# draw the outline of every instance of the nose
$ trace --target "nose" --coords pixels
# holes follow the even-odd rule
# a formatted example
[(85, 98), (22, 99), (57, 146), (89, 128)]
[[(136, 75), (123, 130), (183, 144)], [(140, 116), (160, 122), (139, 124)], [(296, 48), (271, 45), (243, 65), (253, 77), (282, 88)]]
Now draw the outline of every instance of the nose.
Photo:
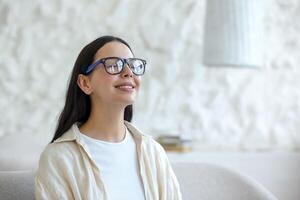
[(122, 77), (133, 77), (133, 73), (127, 63), (125, 63), (124, 68), (122, 72)]

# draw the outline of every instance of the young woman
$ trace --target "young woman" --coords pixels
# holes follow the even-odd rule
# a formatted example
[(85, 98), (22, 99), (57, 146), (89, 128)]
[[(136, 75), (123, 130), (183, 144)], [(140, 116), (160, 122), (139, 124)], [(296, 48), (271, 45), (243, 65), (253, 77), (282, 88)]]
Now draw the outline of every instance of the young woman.
[(122, 39), (111, 36), (104, 36), (95, 40), (83, 48), (75, 62), (68, 88), (65, 105), (59, 119), (56, 131), (51, 143), (47, 145), (40, 157), (39, 165), (35, 179), (35, 191), (36, 199), (63, 199), (122, 200), (177, 200), (182, 199), (178, 182), (162, 147), (149, 136), (140, 132), (137, 128), (130, 123), (132, 116), (132, 105), (135, 100), (141, 84), (141, 76), (145, 73), (146, 61), (135, 57), (129, 45)]

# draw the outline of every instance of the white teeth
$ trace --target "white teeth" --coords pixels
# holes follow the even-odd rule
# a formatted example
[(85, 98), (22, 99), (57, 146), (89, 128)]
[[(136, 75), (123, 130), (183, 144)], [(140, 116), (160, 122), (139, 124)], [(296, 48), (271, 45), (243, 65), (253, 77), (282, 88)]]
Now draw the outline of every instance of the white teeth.
[(131, 89), (134, 87), (132, 86), (118, 86), (118, 88)]

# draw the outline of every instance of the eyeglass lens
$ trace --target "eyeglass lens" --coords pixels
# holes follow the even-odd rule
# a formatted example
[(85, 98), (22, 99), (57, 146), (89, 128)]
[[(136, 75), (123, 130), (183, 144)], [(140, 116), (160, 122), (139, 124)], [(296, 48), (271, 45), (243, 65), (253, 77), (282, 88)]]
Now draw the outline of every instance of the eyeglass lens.
[[(121, 59), (115, 58), (110, 58), (105, 60), (104, 65), (108, 73), (115, 74), (119, 73), (122, 71), (123, 67), (124, 64), (125, 66), (125, 62)], [(144, 72), (144, 68), (145, 66), (142, 60), (136, 59), (128, 59), (127, 62), (130, 68), (134, 74), (138, 75), (142, 75)]]

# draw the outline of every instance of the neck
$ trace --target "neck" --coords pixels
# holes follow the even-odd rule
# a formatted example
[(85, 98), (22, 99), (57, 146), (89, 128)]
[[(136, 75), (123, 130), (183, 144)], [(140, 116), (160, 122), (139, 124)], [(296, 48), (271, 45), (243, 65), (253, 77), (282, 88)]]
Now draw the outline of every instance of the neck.
[(123, 140), (125, 136), (124, 113), (124, 109), (126, 109), (122, 106), (112, 105), (98, 106), (92, 105), (92, 107), (90, 115), (88, 120), (79, 128), (80, 132), (90, 137), (101, 140), (111, 142), (119, 142)]

